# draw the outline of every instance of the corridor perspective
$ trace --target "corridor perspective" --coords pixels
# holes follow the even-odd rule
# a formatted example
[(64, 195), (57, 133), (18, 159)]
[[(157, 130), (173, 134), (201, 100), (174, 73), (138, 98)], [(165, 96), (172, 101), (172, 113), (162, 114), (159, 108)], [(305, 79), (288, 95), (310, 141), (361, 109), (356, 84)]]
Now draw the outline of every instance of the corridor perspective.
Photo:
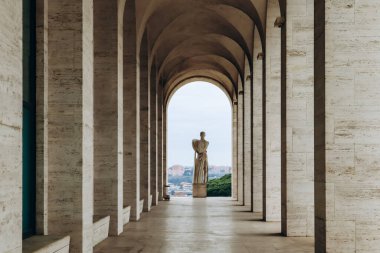
[[(380, 1), (376, 0), (0, 0), (0, 253), (41, 252), (45, 253), (142, 252), (254, 252), (380, 253)], [(176, 199), (166, 202), (168, 184), (167, 111), (170, 98), (182, 87), (193, 82), (207, 82), (215, 85), (227, 95), (231, 106), (231, 136), (232, 140), (231, 199)], [(211, 101), (194, 98), (194, 103), (203, 104), (205, 111)], [(207, 185), (203, 182), (197, 196), (205, 197)], [(202, 181), (209, 174), (204, 169)]]
[(141, 222), (129, 224), (119, 237), (110, 237), (94, 248), (94, 253), (121, 252), (177, 253), (175, 252), (190, 253), (194, 252), (207, 253), (249, 253), (262, 252), (303, 253), (314, 252), (313, 238), (297, 237), (284, 237), (280, 236), (281, 226), (280, 222), (263, 222), (259, 214), (250, 212), (249, 208), (238, 205), (230, 198), (211, 198), (203, 199), (181, 198), (175, 198), (168, 202), (163, 202), (161, 208), (156, 208), (148, 215), (143, 214)]

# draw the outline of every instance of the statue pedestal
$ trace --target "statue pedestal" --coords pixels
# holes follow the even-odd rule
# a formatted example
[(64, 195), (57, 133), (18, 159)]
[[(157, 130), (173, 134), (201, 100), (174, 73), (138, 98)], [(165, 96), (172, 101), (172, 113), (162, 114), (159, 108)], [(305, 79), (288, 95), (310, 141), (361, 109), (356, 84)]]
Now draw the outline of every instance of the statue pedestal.
[(207, 184), (193, 184), (193, 198), (206, 198), (207, 196)]

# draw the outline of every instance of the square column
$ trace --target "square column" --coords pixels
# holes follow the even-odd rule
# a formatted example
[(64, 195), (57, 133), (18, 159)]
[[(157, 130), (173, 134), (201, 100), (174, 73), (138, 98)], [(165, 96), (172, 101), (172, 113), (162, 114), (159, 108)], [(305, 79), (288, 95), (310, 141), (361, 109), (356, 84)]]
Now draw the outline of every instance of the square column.
[(233, 151), (232, 158), (233, 167), (232, 170), (232, 186), (231, 184), (232, 190), (231, 188), (232, 194), (232, 198), (236, 200), (238, 199), (238, 183), (239, 185), (238, 178), (238, 129), (237, 122), (238, 106), (237, 101), (233, 102), (232, 114), (233, 112), (232, 119), (232, 128), (233, 142), (232, 153)]
[(163, 128), (162, 133), (163, 131), (162, 146), (162, 166), (163, 170), (162, 174), (163, 182), (163, 190), (164, 194), (168, 194), (168, 192), (166, 192), (167, 188), (165, 187), (168, 183), (167, 164), (167, 112), (166, 107), (163, 107), (163, 121), (162, 119), (163, 124)]
[(158, 124), (157, 118), (158, 110), (157, 101), (158, 95), (157, 90), (156, 73), (156, 69), (152, 67), (150, 77), (150, 121), (151, 125), (150, 132), (150, 167), (151, 173), (150, 177), (152, 201), (152, 205), (156, 206), (158, 203), (158, 172), (158, 149), (157, 140), (158, 134), (157, 136)]
[(269, 0), (267, 10), (267, 23), (266, 54), (265, 58), (266, 62), (266, 121), (266, 157), (265, 155), (266, 163), (264, 171), (264, 219), (267, 221), (281, 221), (281, 30), (273, 25), (275, 21), (280, 15), (279, 0)]
[(143, 211), (147, 212), (150, 211), (150, 200), (151, 196), (150, 187), (150, 126), (150, 84), (148, 66), (148, 55), (147, 34), (145, 34), (142, 41), (140, 52), (140, 130), (140, 174), (140, 196), (144, 201), (143, 207)]
[(48, 8), (47, 1), (41, 0), (37, 0), (36, 3), (36, 233), (42, 235), (47, 235), (48, 231), (47, 211), (48, 207), (47, 195), (48, 189), (48, 172), (47, 159), (45, 159), (48, 153), (47, 146), (47, 134), (48, 130), (46, 126), (47, 122), (47, 118), (48, 106), (47, 102), (48, 94), (48, 75), (47, 71), (48, 57), (48, 39), (47, 41), (48, 27), (47, 22)]
[(94, 57), (94, 127), (95, 131), (94, 136), (94, 219), (99, 219), (109, 215), (110, 217), (110, 235), (119, 235), (123, 230), (123, 162), (119, 158), (119, 154), (123, 152), (122, 147), (119, 143), (123, 141), (119, 131), (122, 135), (122, 126), (121, 122), (123, 101), (118, 94), (123, 92), (122, 71), (117, 71), (122, 64), (122, 50), (118, 50), (122, 43), (121, 36), (122, 17), (118, 16), (118, 5), (116, 1), (112, 1), (94, 0)]
[(252, 154), (253, 158), (252, 189), (252, 200), (253, 212), (263, 212), (263, 170), (264, 154), (263, 150), (264, 146), (264, 139), (263, 124), (264, 120), (263, 105), (264, 100), (263, 100), (265, 89), (263, 89), (263, 58), (257, 58), (258, 55), (263, 53), (261, 42), (261, 39), (257, 28), (254, 32), (253, 69), (253, 90), (252, 94), (253, 98), (253, 134), (252, 138), (253, 146)]
[(47, 121), (47, 139), (48, 193), (48, 235), (70, 235), (71, 239), (70, 246), (72, 252), (92, 252), (93, 244), (92, 236), (93, 216), (93, 138), (94, 134), (93, 121), (93, 71), (93, 2), (89, 0), (73, 0), (65, 1), (51, 0), (48, 7), (48, 72), (48, 96), (46, 102), (48, 106)]
[(137, 62), (136, 29), (135, 1), (126, 1), (123, 25), (124, 30), (123, 37), (123, 53), (124, 57), (123, 62), (123, 111), (123, 135), (124, 155), (123, 159), (124, 167), (123, 175), (124, 179), (123, 194), (124, 202), (124, 207), (131, 206), (130, 217), (131, 220), (136, 221), (140, 219), (140, 77), (140, 67)]
[(252, 82), (251, 71), (249, 63), (246, 57), (245, 64), (245, 73), (244, 96), (244, 111), (243, 109), (244, 117), (244, 177), (244, 205), (252, 208), (252, 145), (251, 147), (252, 141), (252, 100), (251, 102), (252, 94)]
[(284, 33), (286, 33), (286, 41), (282, 41), (282, 50), (286, 51), (286, 60), (281, 61), (286, 70), (286, 81), (283, 85), (282, 97), (284, 106), (282, 108), (284, 116), (282, 125), (286, 132), (286, 137), (283, 136), (283, 147), (286, 147), (286, 157), (285, 161), (282, 165), (283, 178), (282, 183), (282, 234), (289, 236), (314, 236), (314, 137), (314, 88), (314, 75), (313, 71), (314, 65), (314, 41), (313, 37), (314, 25), (314, 4), (309, 1), (301, 2), (294, 0), (288, 0), (286, 8), (286, 25), (282, 27)]
[(157, 107), (158, 105), (157, 112), (157, 165), (157, 180), (158, 196), (158, 200), (162, 200), (163, 198), (163, 98), (163, 88), (161, 84), (158, 84), (157, 87)]
[(244, 92), (241, 79), (239, 78), (238, 104), (237, 113), (237, 163), (238, 167), (237, 174), (238, 190), (237, 188), (238, 194), (238, 200), (240, 204), (244, 205)]

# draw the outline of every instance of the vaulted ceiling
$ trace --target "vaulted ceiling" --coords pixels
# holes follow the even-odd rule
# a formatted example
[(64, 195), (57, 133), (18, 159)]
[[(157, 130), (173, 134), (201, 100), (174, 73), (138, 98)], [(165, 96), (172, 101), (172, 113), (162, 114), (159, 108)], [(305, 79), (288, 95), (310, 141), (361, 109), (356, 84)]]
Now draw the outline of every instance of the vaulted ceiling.
[(136, 6), (137, 30), (138, 34), (137, 41), (139, 46), (146, 37), (150, 58), (150, 66), (157, 71), (157, 77), (161, 84), (165, 85), (165, 92), (169, 93), (176, 88), (175, 86), (186, 80), (195, 78), (212, 80), (221, 84), (232, 98), (236, 92), (239, 80), (244, 83), (246, 73), (244, 73), (246, 58), (251, 67), (253, 57), (252, 54), (254, 29), (258, 29), (262, 42), (265, 38), (266, 0), (137, 0)]

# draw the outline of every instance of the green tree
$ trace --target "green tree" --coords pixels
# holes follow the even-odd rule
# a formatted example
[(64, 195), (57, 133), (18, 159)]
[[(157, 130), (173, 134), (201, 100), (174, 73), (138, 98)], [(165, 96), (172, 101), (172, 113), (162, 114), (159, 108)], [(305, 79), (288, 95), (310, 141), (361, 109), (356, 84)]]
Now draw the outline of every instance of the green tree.
[(217, 179), (213, 179), (208, 182), (207, 185), (207, 195), (211, 197), (227, 197), (231, 196), (231, 174), (227, 174), (222, 177)]

